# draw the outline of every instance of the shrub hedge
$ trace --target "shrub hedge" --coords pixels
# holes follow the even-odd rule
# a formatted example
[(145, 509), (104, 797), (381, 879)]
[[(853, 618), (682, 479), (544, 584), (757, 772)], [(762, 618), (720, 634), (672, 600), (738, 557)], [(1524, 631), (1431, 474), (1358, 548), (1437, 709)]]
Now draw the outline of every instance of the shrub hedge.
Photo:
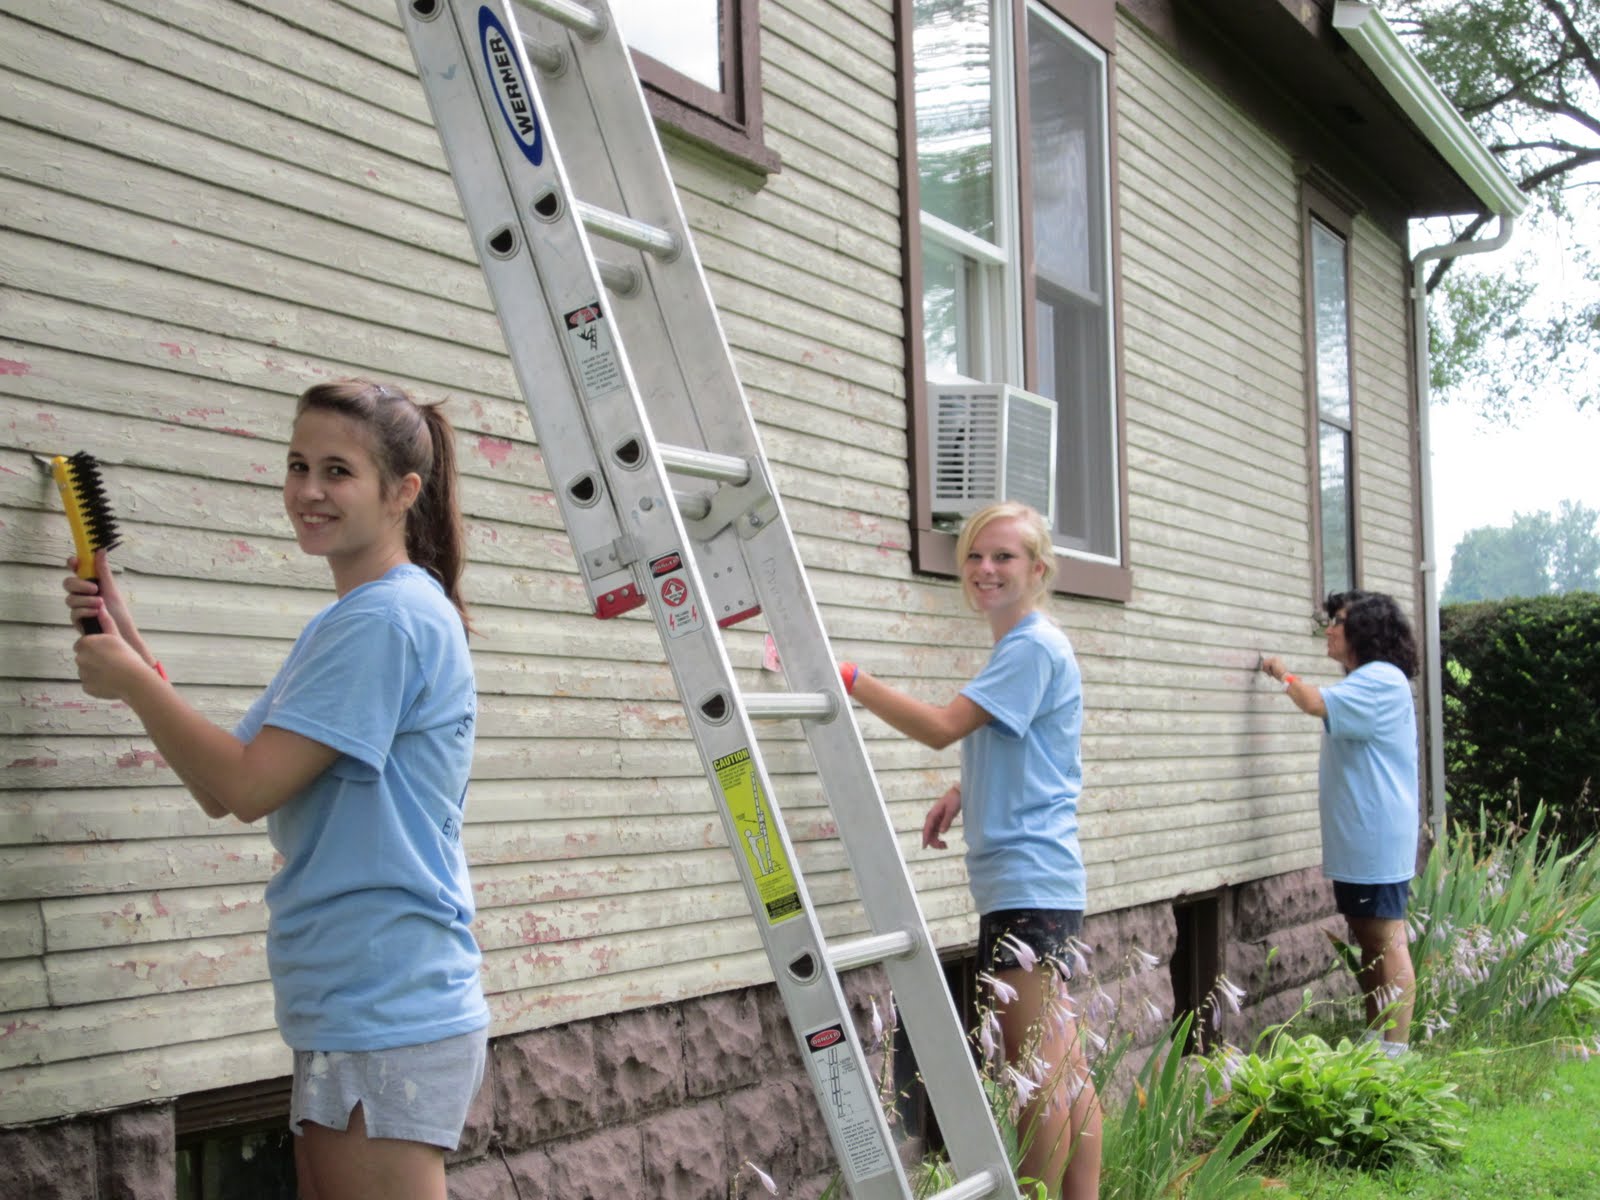
[(1476, 825), (1481, 808), (1495, 825), (1524, 825), (1541, 799), (1553, 812), (1553, 834), (1569, 847), (1600, 831), (1600, 608), (1600, 594), (1570, 593), (1534, 598), (1444, 606), (1441, 611), (1446, 773), (1451, 817), (1467, 825)]

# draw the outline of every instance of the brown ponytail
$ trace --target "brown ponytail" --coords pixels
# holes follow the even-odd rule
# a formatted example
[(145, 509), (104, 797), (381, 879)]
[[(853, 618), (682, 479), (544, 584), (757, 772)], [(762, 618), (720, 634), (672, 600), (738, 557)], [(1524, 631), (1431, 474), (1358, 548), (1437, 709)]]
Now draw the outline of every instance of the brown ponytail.
[(360, 423), (371, 435), (371, 448), (385, 495), (407, 474), (417, 473), (423, 484), (406, 517), (406, 548), (409, 559), (438, 579), (470, 633), (472, 627), (459, 583), (465, 566), (465, 536), (461, 512), (453, 428), (439, 405), (420, 405), (398, 386), (356, 378), (312, 386), (299, 399), (296, 415), (312, 408), (340, 413)]

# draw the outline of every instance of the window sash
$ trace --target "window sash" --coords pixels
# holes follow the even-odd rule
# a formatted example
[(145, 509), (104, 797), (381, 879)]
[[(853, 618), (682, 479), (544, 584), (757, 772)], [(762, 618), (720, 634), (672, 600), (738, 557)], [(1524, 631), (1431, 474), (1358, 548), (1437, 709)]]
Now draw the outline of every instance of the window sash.
[[(715, 4), (720, 86), (714, 88), (704, 81), (707, 71), (686, 60), (675, 66), (634, 45), (633, 60), (652, 113), (659, 123), (733, 158), (759, 174), (769, 174), (781, 168), (781, 158), (764, 144), (761, 95), (758, 0), (694, 0), (695, 5)], [(626, 35), (631, 19), (642, 27), (641, 40), (650, 45), (657, 10), (666, 8), (657, 0), (613, 0), (613, 9)], [(703, 14), (699, 36), (703, 56), (707, 40)], [(673, 56), (669, 43), (655, 42), (656, 47)]]
[(1029, 309), (1027, 386), (1058, 403), (1057, 510), (1053, 517), (1057, 549), (1069, 555), (1103, 563), (1120, 563), (1122, 530), (1112, 285), (1108, 59), (1104, 51), (1038, 2), (1025, 6), (1028, 102), (1025, 111), (1029, 205), (1027, 260), (1035, 267), (1025, 282)]
[(1359, 586), (1358, 501), (1355, 465), (1353, 359), (1351, 332), (1350, 216), (1307, 181), (1303, 189), (1308, 412), (1312, 474), (1313, 600), (1318, 606), (1327, 594)]
[[(1049, 395), (1059, 403), (1056, 542), (1065, 555), (1120, 566), (1122, 550), (1121, 483), (1111, 272), (1109, 66), (1106, 54), (1039, 3), (974, 0), (967, 15), (939, 6), (913, 4), (914, 63), (933, 56), (932, 72), (913, 69), (920, 240), (923, 372), (929, 380), (1007, 381)], [(1078, 156), (1044, 199), (1052, 210), (1023, 212), (1032, 162), (1043, 142), (1029, 112), (1029, 62), (1042, 42), (1066, 76), (1078, 80)], [(1075, 258), (1059, 253), (1061, 217), (1071, 220), (1076, 205)], [(1022, 264), (1040, 259), (1032, 272)]]

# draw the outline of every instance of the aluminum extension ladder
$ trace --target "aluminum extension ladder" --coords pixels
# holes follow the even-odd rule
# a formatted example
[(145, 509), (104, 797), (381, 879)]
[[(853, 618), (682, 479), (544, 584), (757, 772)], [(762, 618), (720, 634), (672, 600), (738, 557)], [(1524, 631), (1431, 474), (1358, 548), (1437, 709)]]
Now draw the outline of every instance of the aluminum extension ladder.
[[(840, 970), (882, 962), (960, 1181), (937, 1200), (1018, 1197), (1005, 1152), (948, 992), (764, 456), (627, 47), (602, 0), (441, 0), (397, 2), (574, 551), (597, 617), (650, 605), (778, 985), (851, 1196), (859, 1200), (908, 1199), (912, 1194), (839, 984)], [(824, 940), (750, 724), (755, 718), (801, 720), (873, 933), (832, 947)], [(763, 612), (791, 690), (774, 695), (739, 692), (720, 628)]]

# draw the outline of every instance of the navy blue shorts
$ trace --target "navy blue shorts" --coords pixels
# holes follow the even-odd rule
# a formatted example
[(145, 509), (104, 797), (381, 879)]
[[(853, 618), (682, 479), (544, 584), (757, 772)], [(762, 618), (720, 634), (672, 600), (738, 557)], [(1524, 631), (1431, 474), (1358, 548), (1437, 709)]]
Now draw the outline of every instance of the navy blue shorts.
[(1021, 969), (1013, 949), (1000, 940), (1008, 934), (1030, 947), (1041, 960), (1050, 956), (1066, 962), (1069, 957), (1068, 942), (1082, 931), (1084, 913), (1080, 910), (1030, 909), (997, 910), (980, 916), (977, 962), (980, 970), (998, 971)]
[(1406, 917), (1409, 895), (1410, 881), (1372, 884), (1346, 882), (1335, 880), (1333, 886), (1337, 912), (1349, 918), (1365, 918), (1391, 920), (1402, 920)]

